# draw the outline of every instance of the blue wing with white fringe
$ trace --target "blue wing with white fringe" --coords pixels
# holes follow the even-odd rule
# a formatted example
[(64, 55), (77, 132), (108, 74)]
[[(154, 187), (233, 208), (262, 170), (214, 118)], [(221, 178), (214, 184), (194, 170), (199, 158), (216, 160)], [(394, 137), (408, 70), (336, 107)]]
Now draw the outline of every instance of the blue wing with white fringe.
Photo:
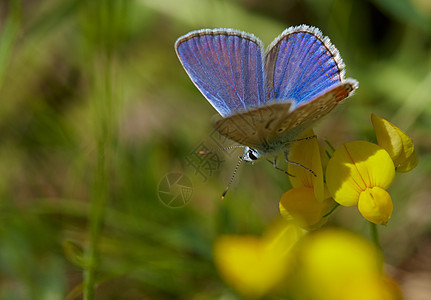
[(177, 55), (193, 82), (222, 117), (214, 123), (215, 128), (222, 134), (239, 143), (259, 150), (262, 155), (272, 155), (288, 149), (287, 143), (318, 120), (327, 114), (343, 100), (351, 95), (358, 86), (358, 82), (353, 79), (344, 79), (345, 67), (338, 51), (331, 43), (328, 37), (323, 36), (319, 29), (304, 25), (288, 28), (274, 40), (263, 56), (261, 41), (253, 35), (232, 29), (219, 29), (194, 31), (178, 39), (176, 43)]
[(206, 29), (192, 32), (179, 38), (175, 44), (176, 52), (183, 66), (194, 83), (216, 110), (224, 117), (256, 108), (264, 104), (265, 102), (262, 55), (262, 44), (260, 40), (251, 34), (229, 29), (218, 29), (210, 30)]

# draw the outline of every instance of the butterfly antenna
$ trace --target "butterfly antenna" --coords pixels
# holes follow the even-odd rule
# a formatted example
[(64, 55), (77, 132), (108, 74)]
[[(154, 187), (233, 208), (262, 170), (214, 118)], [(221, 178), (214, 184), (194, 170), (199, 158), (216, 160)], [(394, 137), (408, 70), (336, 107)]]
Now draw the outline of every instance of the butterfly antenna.
[(199, 151), (199, 154), (206, 155), (204, 154), (208, 154), (214, 152), (220, 151), (227, 150), (235, 148), (245, 148), (245, 146), (230, 146), (230, 147), (215, 149), (203, 151), (204, 150)]
[(221, 197), (222, 201), (223, 200), (229, 188), (232, 183), (238, 168), (241, 163), (244, 159), (244, 156), (241, 156), (240, 159), (237, 164), (235, 168), (231, 178), (228, 184)]

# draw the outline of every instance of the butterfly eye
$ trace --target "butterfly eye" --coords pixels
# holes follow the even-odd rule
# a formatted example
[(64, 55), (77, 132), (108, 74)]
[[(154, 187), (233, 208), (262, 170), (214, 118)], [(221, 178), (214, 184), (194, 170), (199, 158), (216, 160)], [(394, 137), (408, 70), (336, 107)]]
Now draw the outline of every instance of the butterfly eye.
[(248, 154), (248, 155), (251, 160), (257, 160), (257, 158), (250, 150)]

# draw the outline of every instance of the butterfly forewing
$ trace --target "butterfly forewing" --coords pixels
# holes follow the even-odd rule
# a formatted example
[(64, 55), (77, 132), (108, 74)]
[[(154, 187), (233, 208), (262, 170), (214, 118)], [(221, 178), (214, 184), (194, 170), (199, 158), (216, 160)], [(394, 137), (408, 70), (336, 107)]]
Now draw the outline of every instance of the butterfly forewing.
[(344, 65), (337, 49), (330, 43), (329, 38), (323, 36), (317, 28), (301, 25), (303, 26), (292, 27), (284, 31), (268, 48), (265, 58), (265, 70), (267, 74), (266, 83), (266, 97), (269, 102), (272, 97), (274, 102), (279, 102), (287, 99), (295, 99), (294, 107), (309, 102), (326, 90), (334, 86), (343, 81), (344, 77)]
[(218, 112), (224, 117), (261, 106), (265, 102), (261, 41), (252, 35), (239, 31), (228, 29), (216, 29), (214, 30), (201, 30), (192, 32), (178, 39), (175, 45), (177, 54), (187, 73), (198, 88)]

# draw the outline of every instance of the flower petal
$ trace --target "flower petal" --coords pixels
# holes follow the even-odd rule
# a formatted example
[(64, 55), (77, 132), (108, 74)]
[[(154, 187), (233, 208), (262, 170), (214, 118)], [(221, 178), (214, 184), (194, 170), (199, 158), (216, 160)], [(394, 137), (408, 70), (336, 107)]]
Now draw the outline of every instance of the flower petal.
[(416, 167), (418, 160), (414, 147), (414, 143), (410, 137), (393, 124), (384, 119), (372, 114), (371, 118), (374, 129), (376, 133), (377, 143), (388, 152), (391, 157), (398, 172), (407, 172)]
[(263, 234), (262, 238), (265, 242), (268, 248), (282, 256), (287, 255), (291, 248), (295, 245), (298, 240), (302, 238), (305, 232), (299, 227), (293, 223), (287, 222), (282, 218), (278, 218), (270, 224)]
[(396, 299), (393, 295), (393, 288), (386, 283), (386, 278), (381, 269), (382, 261), (378, 251), (373, 244), (361, 237), (347, 231), (336, 229), (327, 229), (314, 232), (307, 237), (298, 252), (302, 254), (299, 264), (300, 290), (307, 295), (297, 298), (320, 300), (326, 299), (337, 300), (360, 300), (365, 299), (369, 300)]
[(289, 270), (290, 249), (302, 235), (300, 229), (292, 224), (287, 224), (283, 221), (272, 224), (262, 237), (253, 236), (225, 235), (218, 238), (214, 245), (214, 257), (216, 265), (220, 273), (226, 282), (242, 294), (248, 297), (258, 298), (266, 294), (283, 282)]
[(385, 190), (379, 187), (372, 187), (374, 188), (369, 188), (362, 192), (361, 193), (359, 198), (358, 207), (359, 210), (365, 219), (376, 224), (385, 225), (389, 220), (392, 214), (393, 208), (393, 204), (389, 193)]
[(335, 203), (331, 198), (326, 199), (323, 201), (317, 201), (312, 188), (303, 187), (299, 188), (294, 188), (283, 194), (279, 204), (280, 213), (286, 220), (295, 222), (299, 226), (308, 230), (313, 230), (322, 226), (328, 219), (323, 217), (334, 207)]
[(335, 151), (327, 166), (326, 173), (326, 180), (328, 189), (335, 201), (344, 206), (351, 206), (357, 204), (361, 192), (376, 186), (386, 189), (391, 185), (395, 174), (395, 169), (392, 160), (387, 152), (379, 146), (368, 142), (360, 141), (355, 141), (344, 144)]
[[(324, 188), (323, 173), (320, 149), (317, 138), (312, 138), (310, 139), (294, 142), (289, 153), (289, 160), (293, 162), (298, 163), (312, 170), (316, 176), (314, 176), (311, 172), (300, 166), (292, 164), (288, 164), (288, 172), (295, 176), (289, 178), (293, 187), (312, 187), (314, 191), (316, 199), (320, 201), (324, 201)], [(314, 130), (310, 129), (297, 138), (299, 139), (314, 136)]]
[[(226, 235), (219, 238), (214, 245), (214, 254), (215, 262), (220, 273), (226, 281), (229, 284), (241, 293), (247, 295), (263, 295), (273, 286), (274, 282), (282, 271), (278, 268), (276, 263), (268, 260), (265, 255), (264, 246), (260, 238), (253, 236), (232, 236)], [(261, 274), (269, 275), (265, 278), (262, 278)], [(261, 265), (261, 261), (265, 261), (266, 265)], [(253, 268), (249, 268), (252, 264)]]
[(413, 169), (417, 166), (418, 162), (418, 157), (416, 153), (417, 152), (414, 152), (400, 164), (396, 167), (396, 171), (402, 173), (407, 172)]

